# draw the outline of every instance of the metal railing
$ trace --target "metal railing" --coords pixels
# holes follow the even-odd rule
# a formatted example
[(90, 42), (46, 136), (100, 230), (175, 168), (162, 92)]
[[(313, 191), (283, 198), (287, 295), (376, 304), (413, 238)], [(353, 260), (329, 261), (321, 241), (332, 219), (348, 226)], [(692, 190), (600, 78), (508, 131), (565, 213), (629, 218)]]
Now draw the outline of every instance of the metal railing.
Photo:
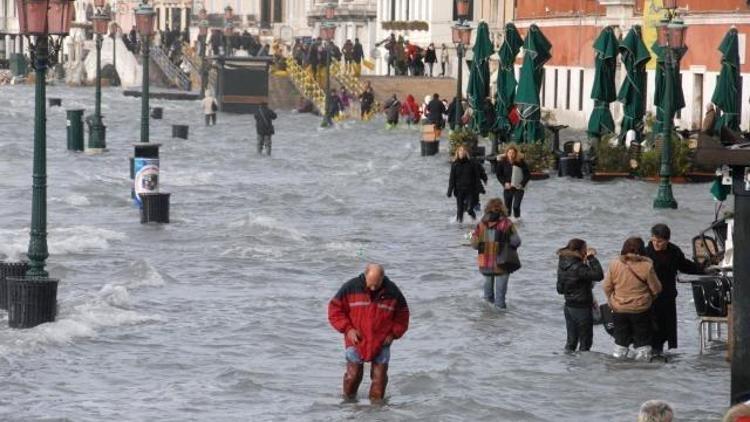
[(191, 84), (190, 78), (178, 67), (170, 60), (161, 48), (154, 48), (151, 52), (151, 57), (153, 60), (171, 82), (178, 88), (189, 92)]
[(318, 83), (313, 77), (312, 74), (301, 67), (297, 63), (293, 58), (289, 57), (286, 62), (287, 64), (287, 71), (292, 82), (300, 93), (302, 95), (306, 98), (312, 101), (322, 114), (325, 110), (325, 93)]
[[(364, 92), (367, 86), (367, 84), (357, 77), (349, 70), (342, 66), (340, 61), (336, 60), (331, 60), (331, 75), (344, 87), (351, 93), (357, 97), (361, 96)], [(381, 104), (376, 99), (370, 111), (366, 117), (368, 119), (381, 108)]]

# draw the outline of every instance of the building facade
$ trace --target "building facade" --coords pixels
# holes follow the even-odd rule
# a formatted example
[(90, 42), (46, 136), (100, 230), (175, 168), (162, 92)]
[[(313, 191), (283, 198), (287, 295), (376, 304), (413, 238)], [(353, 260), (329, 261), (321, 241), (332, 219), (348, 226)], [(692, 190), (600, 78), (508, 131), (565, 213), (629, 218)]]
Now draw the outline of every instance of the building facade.
[[(547, 63), (541, 99), (543, 108), (553, 112), (558, 121), (577, 127), (585, 127), (594, 105), (590, 97), (594, 76), (594, 64), (593, 41), (607, 24), (615, 26), (617, 35), (623, 36), (634, 24), (644, 27), (644, 40), (649, 48), (655, 40), (654, 22), (661, 18), (661, 0), (519, 0), (514, 12), (517, 26), (524, 33), (533, 22), (539, 26), (552, 43), (552, 59)], [(718, 47), (726, 32), (733, 26), (739, 31), (742, 88), (740, 105), (742, 127), (747, 130), (750, 117), (748, 102), (750, 95), (750, 66), (747, 62), (747, 34), (750, 29), (750, 10), (745, 0), (678, 0), (678, 6), (688, 27), (686, 41), (688, 52), (681, 61), (682, 84), (687, 106), (677, 114), (675, 124), (682, 128), (700, 128), (704, 110), (711, 99), (720, 69), (721, 57)], [(647, 99), (647, 111), (654, 112), (655, 58), (654, 54), (648, 66)], [(613, 103), (612, 109), (617, 124), (621, 118), (623, 109), (619, 103)], [(617, 73), (618, 88), (626, 74), (621, 67)]]

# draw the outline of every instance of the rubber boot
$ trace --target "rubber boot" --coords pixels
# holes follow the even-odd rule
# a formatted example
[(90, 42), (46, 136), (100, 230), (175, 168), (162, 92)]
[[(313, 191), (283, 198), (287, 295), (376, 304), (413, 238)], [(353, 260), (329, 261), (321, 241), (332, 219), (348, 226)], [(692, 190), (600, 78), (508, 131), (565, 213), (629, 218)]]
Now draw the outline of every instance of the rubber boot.
[(652, 357), (652, 347), (650, 346), (644, 346), (636, 349), (636, 355), (635, 360), (641, 361), (650, 362)]
[(350, 362), (347, 362), (346, 371), (343, 380), (343, 394), (345, 398), (351, 400), (356, 398), (358, 389), (363, 377), (363, 373), (364, 365)]
[(370, 401), (383, 401), (388, 380), (387, 370), (388, 372), (388, 364), (379, 364), (373, 363), (371, 366), (371, 385), (369, 395)]
[(615, 345), (614, 350), (612, 356), (616, 359), (623, 359), (627, 358), (629, 348), (623, 346)]

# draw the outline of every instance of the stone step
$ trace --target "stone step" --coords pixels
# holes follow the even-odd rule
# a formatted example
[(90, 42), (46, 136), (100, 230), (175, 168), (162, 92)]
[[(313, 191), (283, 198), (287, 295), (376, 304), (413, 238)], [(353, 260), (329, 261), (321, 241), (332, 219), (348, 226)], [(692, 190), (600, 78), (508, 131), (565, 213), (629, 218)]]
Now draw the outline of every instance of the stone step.
[(382, 103), (389, 98), (395, 93), (399, 99), (403, 101), (407, 95), (413, 95), (418, 103), (421, 104), (427, 95), (431, 96), (435, 93), (439, 94), (441, 98), (445, 98), (450, 102), (456, 94), (456, 79), (452, 78), (405, 77), (407, 76), (396, 77), (380, 76), (362, 76), (362, 80), (371, 83), (374, 90), (376, 98)]

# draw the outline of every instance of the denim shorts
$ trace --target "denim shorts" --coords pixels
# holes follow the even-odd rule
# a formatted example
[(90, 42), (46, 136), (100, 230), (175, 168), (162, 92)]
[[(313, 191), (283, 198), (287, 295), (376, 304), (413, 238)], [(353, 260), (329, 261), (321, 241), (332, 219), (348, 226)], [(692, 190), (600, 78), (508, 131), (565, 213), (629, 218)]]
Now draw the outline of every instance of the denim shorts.
[[(360, 364), (364, 362), (361, 357), (356, 347), (348, 347), (345, 352), (345, 357), (348, 362)], [(383, 346), (380, 352), (372, 361), (373, 363), (380, 364), (388, 364), (390, 359), (390, 346)]]

